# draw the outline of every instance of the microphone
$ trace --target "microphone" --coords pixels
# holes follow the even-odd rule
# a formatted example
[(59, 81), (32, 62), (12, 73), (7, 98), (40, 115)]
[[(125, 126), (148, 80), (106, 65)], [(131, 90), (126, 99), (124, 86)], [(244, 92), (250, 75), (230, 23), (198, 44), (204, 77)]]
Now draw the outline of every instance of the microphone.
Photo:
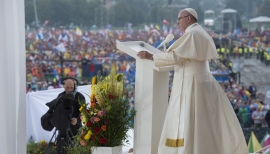
[(163, 42), (156, 48), (159, 48), (163, 46), (163, 45), (171, 41), (172, 39), (173, 41), (174, 35), (172, 34), (171, 34), (167, 35), (167, 36)]

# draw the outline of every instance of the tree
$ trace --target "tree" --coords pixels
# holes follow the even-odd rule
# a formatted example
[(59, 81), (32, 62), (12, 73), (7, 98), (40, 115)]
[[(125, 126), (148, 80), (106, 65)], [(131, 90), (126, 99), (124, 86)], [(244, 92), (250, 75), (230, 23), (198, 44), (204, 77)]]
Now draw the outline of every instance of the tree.
[(190, 0), (188, 6), (188, 7), (193, 8), (197, 8), (199, 6), (200, 2), (200, 0)]
[(132, 13), (133, 13), (132, 10), (131, 6), (127, 4), (127, 2), (123, 0), (119, 1), (114, 5), (110, 11), (111, 13), (110, 18), (113, 19), (113, 24), (114, 22), (116, 26), (123, 26), (127, 23), (131, 21)]
[(52, 20), (53, 21), (57, 23), (57, 25), (62, 26), (62, 25), (66, 25), (71, 23), (70, 19), (70, 15), (71, 16), (73, 12), (69, 11), (74, 9), (71, 7), (73, 7), (73, 6), (71, 2), (71, 0), (49, 0), (52, 1), (52, 10), (54, 10), (54, 13), (51, 18)]
[(41, 25), (42, 23), (43, 25), (44, 21), (49, 20), (51, 23), (52, 21), (52, 17), (54, 16), (55, 12), (55, 10), (53, 10), (52, 1), (50, 0), (41, 0), (37, 1), (37, 9), (38, 17)]
[(157, 6), (153, 6), (155, 7), (152, 7), (150, 14), (151, 19), (150, 23), (151, 22), (157, 23), (158, 21), (158, 12), (159, 10)]
[(135, 10), (133, 8), (133, 13), (131, 23), (133, 23), (134, 26), (144, 23), (145, 19), (145, 13), (141, 10), (143, 9), (139, 9)]
[(195, 9), (198, 15), (198, 23), (203, 23), (204, 19), (204, 12), (202, 10), (200, 5), (197, 5), (199, 6)]
[[(86, 6), (87, 6), (85, 12), (80, 13), (82, 14), (86, 14), (84, 18), (81, 19), (85, 21), (85, 24), (89, 25), (88, 26), (96, 25), (98, 26), (102, 26), (101, 24), (103, 23), (104, 25), (104, 19), (106, 19), (106, 16), (107, 12), (103, 11), (103, 13), (101, 10), (102, 9), (104, 10), (104, 8), (100, 0), (92, 0), (88, 2)], [(101, 12), (102, 12), (102, 16), (101, 18)], [(73, 0), (75, 1), (77, 0)]]
[(70, 16), (69, 18), (70, 22), (75, 23), (77, 25), (90, 25), (94, 23), (94, 11), (92, 10), (94, 7), (91, 8), (91, 5), (95, 5), (96, 4), (91, 1), (92, 2), (88, 2), (85, 0), (71, 0), (70, 2), (72, 6), (69, 11), (71, 12)]
[(270, 17), (270, 9), (269, 8), (270, 4), (270, 0), (264, 0), (261, 8), (261, 14), (259, 15), (266, 16)]
[(229, 8), (237, 10), (237, 12), (240, 16), (244, 15), (244, 9), (243, 4), (241, 0), (228, 0), (226, 4), (226, 8)]
[(25, 22), (26, 24), (30, 24), (35, 21), (34, 7), (32, 2), (31, 1), (27, 1), (27, 0), (25, 2)]

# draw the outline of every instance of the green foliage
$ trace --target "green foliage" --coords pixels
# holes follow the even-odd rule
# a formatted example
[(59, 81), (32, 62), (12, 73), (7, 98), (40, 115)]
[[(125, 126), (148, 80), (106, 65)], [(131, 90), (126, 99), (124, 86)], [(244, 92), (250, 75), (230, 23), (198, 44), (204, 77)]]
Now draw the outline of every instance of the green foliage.
[(126, 143), (128, 143), (127, 137), (127, 133), (131, 126), (131, 122), (135, 115), (135, 111), (130, 109), (129, 105), (129, 101), (128, 97), (123, 94), (124, 89), (124, 85), (123, 74), (116, 74), (116, 68), (117, 67), (113, 66), (110, 75), (104, 78), (99, 78), (97, 84), (95, 76), (92, 81), (90, 103), (80, 102), (81, 106), (80, 110), (81, 114), (81, 118), (84, 125), (80, 128), (79, 133), (76, 137), (75, 146), (69, 146), (68, 151), (75, 154), (78, 153), (88, 153), (93, 150), (93, 148), (102, 146), (107, 147), (112, 147), (124, 145)]
[(199, 6), (200, 2), (200, 0), (190, 0), (188, 6), (188, 7), (193, 8), (197, 8)]
[(269, 8), (270, 4), (270, 0), (264, 0), (264, 1), (261, 8), (261, 14), (262, 16), (266, 16), (270, 17), (270, 9)]
[(118, 2), (111, 8), (111, 11), (114, 16), (113, 19), (114, 17), (114, 25), (117, 26), (124, 26), (126, 23), (131, 22), (133, 11), (132, 12), (132, 7), (129, 5), (128, 4), (125, 0), (122, 0)]
[(32, 138), (33, 137), (31, 137), (28, 142), (27, 147), (27, 154), (39, 154), (44, 152), (46, 147), (48, 143), (44, 140), (43, 140), (39, 142), (34, 142)]
[(204, 12), (202, 10), (200, 5), (198, 5), (196, 9), (195, 7), (195, 9), (198, 15), (198, 23), (203, 23), (204, 19)]
[(32, 2), (30, 1), (26, 2), (28, 1), (25, 1), (25, 22), (27, 23), (31, 23), (35, 20), (34, 11), (34, 7)]
[(226, 8), (229, 8), (237, 10), (237, 12), (240, 16), (243, 15), (244, 15), (244, 6), (243, 8), (244, 4), (243, 1), (239, 0), (228, 0), (226, 4)]
[[(36, 0), (37, 8), (37, 15), (39, 20), (39, 24), (42, 25), (44, 21), (49, 20), (49, 26), (66, 26), (73, 23), (77, 26), (85, 26), (90, 27), (94, 25), (100, 27), (104, 26), (109, 23), (116, 27), (123, 26), (130, 22), (135, 26), (141, 24), (145, 22), (150, 23), (150, 22), (159, 23), (165, 18), (170, 22), (175, 21), (179, 10), (163, 7), (169, 1), (165, 0), (116, 0), (111, 7), (106, 8), (106, 6), (102, 4), (102, 0)], [(32, 24), (35, 20), (35, 16), (34, 11), (33, 0), (25, 0), (25, 18), (26, 24)]]

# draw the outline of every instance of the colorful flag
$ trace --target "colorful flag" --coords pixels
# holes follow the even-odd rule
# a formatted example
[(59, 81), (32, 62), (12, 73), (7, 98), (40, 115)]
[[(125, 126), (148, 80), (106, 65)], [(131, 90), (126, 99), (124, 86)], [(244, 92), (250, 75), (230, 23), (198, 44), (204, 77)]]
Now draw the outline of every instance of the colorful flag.
[(157, 25), (154, 27), (159, 31), (160, 31), (160, 27)]
[(260, 143), (260, 144), (263, 148), (264, 143), (266, 139), (266, 138), (270, 135), (266, 132), (265, 136), (263, 138)]
[[(270, 144), (270, 136), (267, 132), (263, 140), (263, 145), (261, 144), (263, 148), (269, 146)], [(270, 148), (268, 148), (264, 150), (264, 154), (269, 154), (270, 152)], [(261, 141), (261, 143), (262, 143), (262, 142)]]
[(65, 52), (66, 50), (66, 49), (63, 43), (58, 44), (55, 48), (57, 50), (61, 52)]
[(145, 31), (149, 31), (150, 29), (150, 27), (146, 25), (144, 27)]
[(163, 24), (168, 25), (170, 23), (165, 19), (163, 19)]
[(76, 30), (76, 35), (81, 36), (82, 36), (82, 30), (81, 29), (77, 27)]
[(258, 141), (253, 131), (252, 132), (249, 140), (248, 147), (249, 152), (255, 152), (261, 149), (262, 149), (262, 147)]

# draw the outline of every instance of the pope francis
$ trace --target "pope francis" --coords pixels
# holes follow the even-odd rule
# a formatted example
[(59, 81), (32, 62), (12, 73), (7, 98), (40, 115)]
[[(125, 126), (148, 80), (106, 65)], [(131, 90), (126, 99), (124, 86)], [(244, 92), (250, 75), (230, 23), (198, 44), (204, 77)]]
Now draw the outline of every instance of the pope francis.
[(209, 60), (218, 58), (215, 45), (211, 37), (197, 22), (198, 17), (196, 11), (190, 8), (186, 8), (179, 13), (178, 18), (178, 23), (180, 30), (184, 32), (184, 35), (168, 48), (166, 53), (156, 54), (154, 55), (146, 51), (142, 51), (138, 52), (138, 56), (143, 59), (153, 60), (156, 66), (161, 66), (174, 65), (174, 75), (173, 86), (161, 137), (159, 145), (158, 154), (248, 154), (247, 144), (246, 144), (243, 133), (237, 118), (226, 95), (223, 90), (210, 72), (208, 61)]

